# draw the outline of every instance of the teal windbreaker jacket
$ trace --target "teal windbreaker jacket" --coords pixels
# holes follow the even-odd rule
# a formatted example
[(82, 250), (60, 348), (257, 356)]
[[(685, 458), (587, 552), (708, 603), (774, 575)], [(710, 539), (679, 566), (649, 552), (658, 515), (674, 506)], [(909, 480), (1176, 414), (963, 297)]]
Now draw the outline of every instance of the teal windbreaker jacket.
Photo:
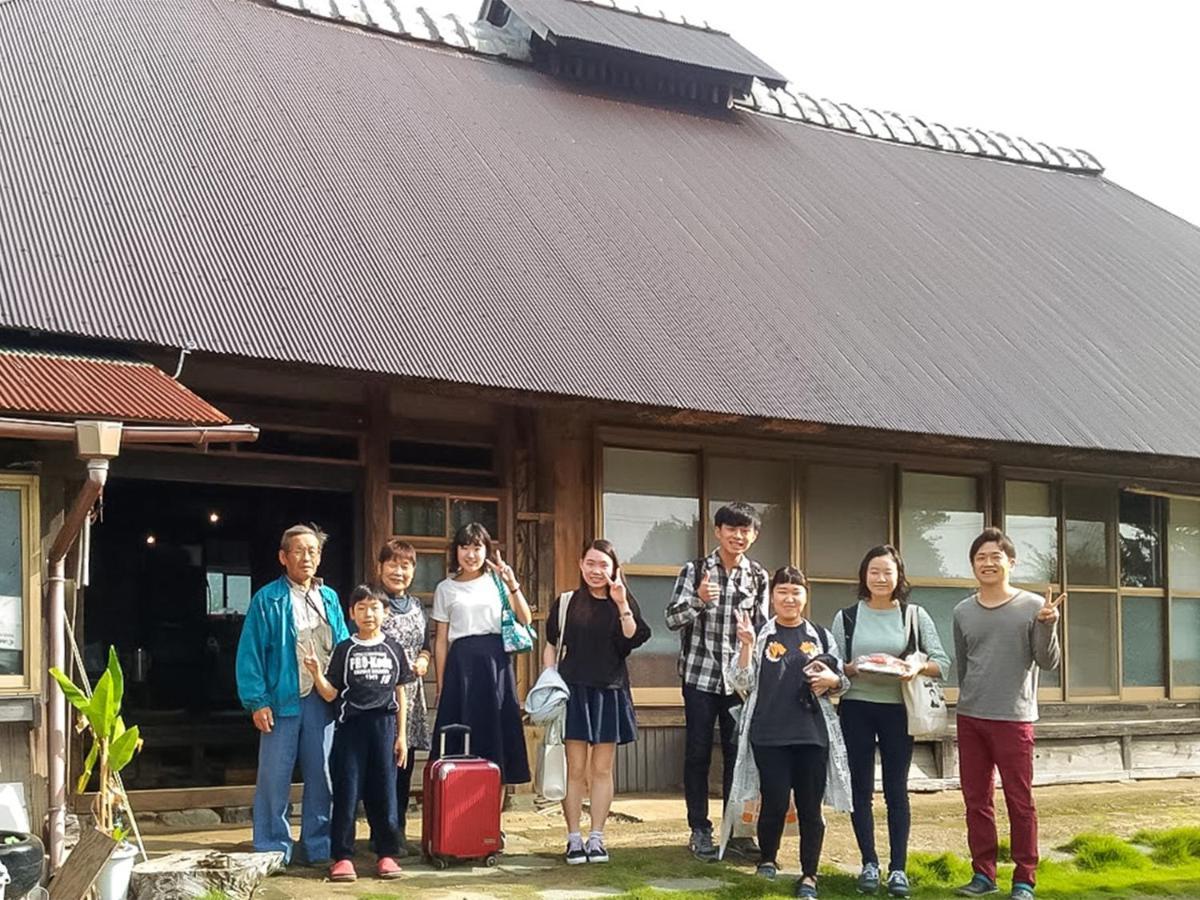
[[(251, 711), (270, 706), (274, 716), (294, 716), (300, 714), (299, 675), (296, 648), (296, 631), (293, 617), (289, 582), (285, 575), (260, 588), (252, 598), (239, 640), (236, 661), (236, 675), (239, 698), (244, 708)], [(319, 590), (327, 618), (331, 625), (334, 646), (349, 637), (337, 592), (321, 584)]]

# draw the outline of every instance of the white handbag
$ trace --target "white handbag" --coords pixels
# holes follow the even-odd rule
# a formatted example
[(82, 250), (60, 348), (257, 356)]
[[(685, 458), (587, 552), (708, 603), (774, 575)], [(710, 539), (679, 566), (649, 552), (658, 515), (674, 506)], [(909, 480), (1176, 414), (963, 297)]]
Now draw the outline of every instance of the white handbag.
[[(940, 679), (921, 674), (908, 681), (901, 681), (902, 694), (907, 713), (908, 732), (912, 737), (920, 739), (942, 738), (948, 730), (948, 712)], [(928, 656), (920, 649), (918, 619), (918, 608), (910, 603), (906, 610), (906, 633), (910, 635), (914, 651), (905, 657), (906, 662), (922, 666), (928, 661)]]
[[(565, 726), (566, 709), (564, 704), (560, 714), (548, 721), (538, 761), (535, 788), (546, 800), (559, 801), (565, 799), (567, 786), (567, 766), (563, 730)], [(556, 665), (560, 664), (564, 653), (564, 633), (567, 609), (573, 593), (569, 592), (559, 595), (559, 637), (557, 649)]]

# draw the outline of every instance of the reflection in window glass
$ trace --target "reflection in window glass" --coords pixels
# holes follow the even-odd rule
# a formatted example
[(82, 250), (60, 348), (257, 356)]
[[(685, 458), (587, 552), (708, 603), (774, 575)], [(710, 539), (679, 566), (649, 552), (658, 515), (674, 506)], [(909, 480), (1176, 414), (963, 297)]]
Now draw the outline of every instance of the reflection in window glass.
[(806, 471), (804, 501), (804, 534), (807, 575), (848, 578), (856, 577), (861, 558), (871, 547), (889, 542), (888, 512), (889, 508), (886, 472), (880, 468), (857, 468), (810, 464)]
[(1130, 687), (1163, 685), (1165, 672), (1164, 661), (1165, 640), (1164, 599), (1159, 597), (1124, 596), (1121, 601), (1122, 607), (1122, 630), (1123, 684)]
[(1163, 505), (1161, 498), (1122, 492), (1120, 496), (1120, 515), (1119, 528), (1121, 575), (1121, 585), (1129, 587), (1161, 587), (1163, 583), (1162, 559)]
[(628, 553), (627, 564), (677, 565), (696, 556), (699, 544), (698, 460), (695, 454), (638, 450), (608, 447), (603, 450), (603, 532), (605, 537)]
[(248, 610), (252, 595), (251, 580), (249, 575), (228, 574), (226, 578), (226, 608), (244, 615)]
[(22, 532), (22, 494), (18, 490), (0, 489), (0, 675), (22, 675), (24, 665), (24, 584)]
[(393, 500), (393, 534), (420, 537), (446, 537), (446, 522), (445, 501), (443, 497), (433, 497), (402, 495), (394, 495)]
[(904, 472), (902, 478), (900, 521), (900, 547), (909, 577), (974, 578), (969, 556), (971, 543), (983, 529), (984, 521), (977, 479), (970, 477)]
[(709, 457), (707, 491), (710, 498), (708, 515), (703, 526), (709, 551), (716, 547), (711, 524), (716, 512), (723, 505), (736, 500), (752, 504), (762, 518), (762, 527), (758, 539), (747, 555), (762, 563), (769, 573), (790, 562), (791, 464), (784, 461)]
[(1200, 592), (1200, 501), (1172, 499), (1170, 503), (1170, 542), (1169, 551), (1170, 585), (1173, 592)]
[(1172, 630), (1171, 651), (1174, 681), (1175, 685), (1191, 687), (1200, 686), (1200, 599), (1190, 598), (1172, 598)]
[(440, 552), (433, 553), (419, 552), (417, 556), (413, 581), (409, 588), (411, 594), (432, 595), (438, 583), (446, 577), (446, 571), (447, 555)]
[(455, 498), (450, 500), (451, 526), (451, 535), (465, 525), (477, 522), (483, 525), (494, 540), (501, 540), (499, 524), (499, 501), (493, 500), (461, 499)]
[(1082, 585), (1111, 585), (1116, 581), (1111, 550), (1116, 504), (1115, 487), (1104, 485), (1067, 484), (1064, 489), (1066, 564), (1066, 576), (1069, 584)]
[(804, 615), (815, 623), (830, 629), (835, 614), (840, 610), (857, 603), (856, 586), (847, 584), (810, 583), (809, 596), (809, 606)]
[(206, 573), (207, 587), (207, 606), (209, 614), (218, 614), (223, 610), (225, 603), (225, 577), (223, 572), (209, 569)]
[(944, 651), (951, 661), (950, 671), (945, 673), (944, 684), (950, 686), (957, 686), (957, 675), (953, 634), (953, 612), (955, 607), (973, 593), (969, 589), (959, 588), (941, 588), (915, 587), (910, 597), (910, 601), (924, 608), (934, 620)]
[(1058, 581), (1058, 519), (1054, 504), (1053, 485), (1043, 482), (1007, 481), (1005, 487), (1005, 530), (1016, 546), (1017, 564), (1012, 574), (1012, 580), (1017, 583), (1040, 584)]
[(670, 577), (656, 577), (627, 575), (626, 579), (630, 591), (637, 601), (643, 617), (651, 629), (651, 639), (628, 656), (627, 662), (632, 688), (660, 687), (677, 687), (680, 683), (677, 666), (680, 643), (679, 633), (671, 631), (665, 626), (665, 609), (671, 598), (675, 579)]
[(1071, 595), (1067, 626), (1069, 651), (1067, 655), (1068, 675), (1068, 690), (1071, 697), (1117, 694), (1117, 653), (1116, 594), (1075, 592)]

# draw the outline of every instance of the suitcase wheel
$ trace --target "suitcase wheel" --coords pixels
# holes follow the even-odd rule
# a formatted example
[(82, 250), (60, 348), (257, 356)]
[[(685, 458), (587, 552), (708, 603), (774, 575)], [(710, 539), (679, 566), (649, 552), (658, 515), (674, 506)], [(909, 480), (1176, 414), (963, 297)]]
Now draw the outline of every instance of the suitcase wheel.
[(496, 866), (498, 862), (498, 858), (497, 854), (493, 853), (487, 856), (484, 861), (486, 867), (492, 867)]
[(436, 856), (431, 856), (430, 862), (434, 869), (439, 870), (445, 870), (448, 866), (448, 861), (444, 858)]

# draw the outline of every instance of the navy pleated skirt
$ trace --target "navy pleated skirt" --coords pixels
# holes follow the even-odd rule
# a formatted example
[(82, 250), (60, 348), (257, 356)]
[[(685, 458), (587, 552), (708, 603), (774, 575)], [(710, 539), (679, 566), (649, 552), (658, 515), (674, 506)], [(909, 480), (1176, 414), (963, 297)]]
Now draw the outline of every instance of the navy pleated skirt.
[[(513, 669), (500, 634), (469, 636), (457, 639), (451, 644), (444, 672), (442, 692), (438, 708), (430, 758), (437, 759), (440, 752), (440, 729), (452, 724), (465, 724), (471, 728), (470, 745), (472, 754), (493, 761), (500, 767), (504, 784), (528, 783), (531, 778)], [(452, 734), (447, 737), (447, 753), (461, 753), (461, 736)]]
[(637, 728), (635, 712), (628, 688), (598, 688), (569, 682), (570, 696), (568, 700), (564, 739), (584, 741), (590, 744), (608, 743), (623, 744), (631, 743), (637, 739)]

